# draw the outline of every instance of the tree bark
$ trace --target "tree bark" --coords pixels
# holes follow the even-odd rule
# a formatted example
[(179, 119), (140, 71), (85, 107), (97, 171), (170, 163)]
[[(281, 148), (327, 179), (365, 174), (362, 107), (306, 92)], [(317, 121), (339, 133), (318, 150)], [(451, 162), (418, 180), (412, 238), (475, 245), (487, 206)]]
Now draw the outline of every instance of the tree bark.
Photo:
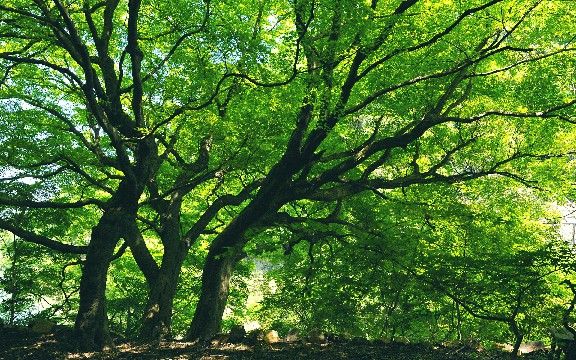
[(144, 341), (157, 341), (161, 339), (171, 337), (171, 330), (170, 330), (174, 298), (176, 293), (179, 276), (186, 253), (186, 251), (175, 249), (169, 251), (165, 248), (162, 264), (156, 278), (150, 288), (145, 312), (142, 318), (142, 326), (140, 331), (139, 338)]
[(105, 293), (108, 267), (116, 245), (120, 238), (120, 232), (118, 227), (124, 217), (116, 211), (109, 211), (104, 214), (100, 221), (93, 229), (90, 244), (84, 265), (80, 285), (80, 302), (79, 311), (75, 323), (75, 328), (77, 339), (82, 350), (88, 351), (99, 350), (111, 346), (113, 343), (108, 330)]
[[(139, 335), (140, 340), (147, 341), (155, 341), (171, 337), (171, 323), (173, 304), (182, 265), (188, 250), (187, 246), (183, 243), (180, 231), (181, 222), (180, 215), (183, 196), (187, 193), (181, 189), (173, 192), (170, 200), (157, 200), (152, 205), (160, 215), (161, 225), (160, 238), (164, 247), (161, 265), (154, 279), (147, 279), (150, 286), (146, 307), (141, 320), (142, 325)], [(185, 179), (179, 178), (177, 183), (183, 183)]]
[(306, 129), (312, 117), (313, 106), (308, 103), (309, 98), (305, 98), (298, 117), (298, 123), (289, 140), (286, 151), (280, 160), (271, 168), (256, 195), (253, 199), (219, 235), (212, 242), (203, 270), (201, 295), (192, 321), (186, 336), (187, 340), (209, 339), (221, 330), (221, 323), (229, 292), (229, 285), (234, 266), (244, 256), (243, 248), (248, 240), (244, 235), (246, 231), (255, 226), (267, 216), (274, 214), (286, 203), (290, 200), (291, 192), (290, 185), (292, 176), (299, 172), (310, 160), (314, 156), (314, 152), (320, 142), (308, 144), (306, 153), (301, 149), (302, 141)]
[(247, 230), (255, 226), (268, 215), (276, 212), (286, 201), (284, 197), (288, 192), (285, 185), (290, 176), (297, 171), (297, 167), (290, 168), (282, 161), (270, 171), (268, 179), (255, 197), (219, 235), (212, 242), (203, 270), (201, 295), (191, 324), (187, 333), (186, 338), (191, 341), (199, 339), (208, 340), (221, 330), (221, 324), (229, 293), (229, 285), (234, 267), (239, 260), (245, 256), (243, 249), (247, 241), (244, 235)]
[(11, 265), (10, 270), (10, 281), (11, 285), (10, 290), (10, 296), (9, 325), (13, 327), (15, 320), (16, 316), (16, 303), (19, 293), (19, 289), (16, 287), (18, 286), (16, 278), (17, 274), (17, 263), (19, 254), (19, 250), (17, 242), (17, 238), (15, 234), (13, 236), (13, 249)]
[(513, 333), (515, 337), (515, 342), (512, 353), (512, 357), (515, 358), (519, 356), (518, 352), (523, 340), (523, 336), (524, 336), (520, 331), (516, 322), (515, 318), (513, 318), (510, 322), (509, 324), (510, 328)]
[(210, 340), (214, 335), (222, 330), (222, 319), (227, 302), (230, 288), (230, 281), (235, 265), (242, 257), (242, 251), (240, 246), (232, 249), (221, 245), (225, 242), (215, 240), (209, 251), (204, 268), (202, 279), (202, 289), (200, 298), (191, 324), (186, 336), (189, 340)]
[(79, 309), (75, 323), (75, 330), (80, 348), (86, 351), (100, 350), (113, 345), (109, 332), (106, 308), (106, 286), (108, 269), (116, 246), (125, 233), (126, 224), (130, 224), (135, 221), (138, 205), (138, 200), (143, 187), (125, 179), (120, 184), (117, 191), (109, 201), (107, 209), (96, 226), (92, 229), (91, 238), (83, 267), (80, 285), (80, 300)]

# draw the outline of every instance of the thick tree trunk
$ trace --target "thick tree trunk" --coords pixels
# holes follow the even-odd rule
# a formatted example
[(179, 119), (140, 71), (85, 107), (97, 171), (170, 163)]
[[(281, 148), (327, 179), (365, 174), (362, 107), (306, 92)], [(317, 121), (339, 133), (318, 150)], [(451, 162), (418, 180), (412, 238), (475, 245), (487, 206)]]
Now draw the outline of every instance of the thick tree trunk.
[(97, 226), (93, 228), (90, 244), (84, 265), (80, 285), (80, 305), (75, 324), (75, 329), (80, 347), (86, 351), (100, 350), (113, 344), (107, 327), (106, 300), (105, 296), (107, 273), (112, 255), (120, 237), (112, 214), (105, 214)]
[(222, 317), (226, 306), (229, 293), (230, 283), (234, 267), (241, 257), (237, 251), (234, 253), (225, 253), (225, 249), (215, 245), (215, 247), (211, 247), (204, 268), (202, 279), (202, 292), (191, 324), (186, 337), (189, 340), (210, 340), (214, 335), (222, 330)]
[(84, 350), (89, 351), (100, 350), (109, 346), (113, 345), (108, 328), (108, 322), (106, 310), (106, 293), (107, 272), (116, 246), (125, 233), (126, 224), (132, 224), (135, 220), (137, 209), (137, 202), (141, 192), (141, 187), (137, 187), (128, 181), (123, 181), (119, 186), (117, 192), (108, 202), (109, 208), (104, 213), (99, 222), (92, 230), (91, 238), (83, 268), (80, 284), (80, 300), (79, 309), (75, 323), (75, 330), (80, 347)]
[(203, 270), (201, 294), (193, 319), (186, 336), (187, 340), (191, 341), (199, 339), (208, 340), (221, 330), (222, 317), (226, 306), (229, 293), (230, 281), (236, 263), (245, 256), (243, 249), (247, 241), (244, 234), (249, 228), (253, 226), (267, 214), (276, 211), (282, 204), (274, 201), (274, 196), (270, 189), (282, 189), (275, 183), (271, 182), (267, 187), (263, 187), (255, 198), (212, 242)]
[(285, 188), (287, 180), (301, 168), (302, 164), (296, 165), (287, 157), (280, 161), (269, 173), (267, 181), (263, 184), (255, 197), (211, 244), (203, 270), (201, 295), (191, 324), (186, 336), (189, 341), (199, 339), (206, 340), (211, 338), (221, 330), (222, 317), (226, 306), (229, 293), (230, 281), (235, 264), (244, 256), (243, 248), (247, 241), (244, 235), (247, 230), (254, 226), (268, 215), (273, 214), (287, 201), (284, 197), (288, 193)]
[(176, 293), (177, 286), (182, 265), (185, 255), (185, 251), (173, 251), (164, 253), (162, 265), (158, 274), (150, 289), (145, 312), (142, 319), (142, 325), (139, 336), (142, 341), (156, 341), (165, 338), (169, 338), (171, 334), (170, 330), (174, 298)]
[(178, 190), (172, 193), (170, 201), (157, 200), (153, 205), (161, 215), (161, 230), (160, 237), (164, 247), (161, 266), (157, 272), (157, 276), (149, 282), (150, 286), (146, 308), (142, 318), (142, 326), (140, 331), (139, 338), (144, 341), (157, 341), (171, 336), (171, 322), (174, 299), (181, 270), (188, 248), (182, 241), (180, 230), (180, 215), (183, 195), (187, 192)]

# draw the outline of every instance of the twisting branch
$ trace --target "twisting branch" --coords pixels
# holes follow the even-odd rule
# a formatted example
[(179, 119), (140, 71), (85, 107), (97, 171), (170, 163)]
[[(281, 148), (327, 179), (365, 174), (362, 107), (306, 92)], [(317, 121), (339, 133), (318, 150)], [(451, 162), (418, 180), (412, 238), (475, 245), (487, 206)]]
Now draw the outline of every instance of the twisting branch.
[(135, 221), (125, 225), (123, 236), (126, 245), (130, 247), (133, 256), (139, 268), (145, 277), (150, 286), (155, 280), (159, 272), (159, 268), (158, 265), (152, 256), (140, 231), (136, 222)]
[(70, 294), (67, 293), (65, 287), (64, 289), (64, 284), (66, 280), (66, 269), (69, 267), (78, 265), (82, 265), (84, 263), (82, 260), (78, 260), (66, 264), (62, 267), (61, 272), (61, 277), (59, 282), (58, 283), (58, 287), (61, 291), (64, 297), (64, 304), (62, 304), (62, 308), (66, 304), (69, 310), (73, 307), (72, 306), (70, 302), (70, 298), (73, 293), (79, 291), (79, 287), (77, 288)]
[(19, 57), (11, 55), (7, 55), (3, 53), (0, 53), (0, 59), (4, 59), (13, 63), (18, 64), (27, 64), (38, 65), (46, 67), (56, 71), (68, 77), (80, 86), (83, 86), (84, 84), (80, 78), (73, 71), (68, 68), (63, 67), (47, 61), (45, 60), (30, 58)]
[[(153, 77), (170, 59), (178, 49), (184, 42), (187, 39), (202, 32), (205, 28), (208, 22), (210, 15), (210, 1), (204, 1), (205, 8), (204, 15), (200, 25), (197, 26), (197, 29), (187, 32), (183, 34), (177, 39), (168, 52), (160, 62), (147, 74), (142, 78), (142, 82), (144, 83)], [(128, 88), (123, 91), (129, 91), (130, 88)]]
[(403, 53), (410, 53), (422, 49), (435, 43), (451, 32), (465, 19), (477, 13), (495, 5), (503, 1), (504, 0), (493, 0), (477, 7), (468, 9), (461, 14), (460, 14), (458, 18), (443, 30), (433, 36), (428, 40), (410, 47), (395, 50), (366, 67), (357, 77), (356, 81), (360, 80), (378, 67), (394, 57)]
[(129, 7), (127, 36), (128, 40), (127, 51), (130, 55), (133, 86), (132, 97), (132, 110), (134, 115), (136, 126), (140, 127), (144, 126), (142, 102), (143, 94), (143, 84), (141, 76), (141, 65), (143, 54), (138, 44), (138, 22), (141, 0), (130, 0), (128, 6)]
[(576, 99), (575, 99), (568, 102), (557, 105), (541, 111), (533, 112), (517, 112), (502, 110), (490, 110), (467, 118), (453, 117), (445, 117), (444, 120), (448, 122), (463, 123), (472, 123), (487, 117), (498, 116), (517, 118), (558, 118), (571, 123), (576, 123), (575, 121), (568, 117), (555, 113), (558, 111), (573, 107), (576, 103)]
[(187, 248), (190, 248), (198, 238), (206, 229), (209, 223), (216, 217), (220, 210), (228, 206), (239, 205), (243, 202), (251, 197), (253, 192), (261, 185), (261, 181), (254, 181), (246, 186), (237, 195), (227, 195), (220, 197), (213, 202), (200, 217), (192, 227), (186, 232), (182, 238), (182, 241), (186, 244)]
[(8, 231), (12, 233), (26, 241), (47, 247), (54, 250), (64, 253), (79, 254), (86, 254), (88, 247), (86, 246), (79, 246), (67, 244), (63, 243), (35, 233), (24, 229), (18, 226), (12, 224), (12, 223), (2, 219), (0, 219), (0, 228)]
[(90, 199), (73, 202), (68, 202), (64, 203), (52, 201), (35, 201), (23, 199), (16, 199), (12, 197), (0, 196), (0, 205), (31, 208), (42, 209), (72, 209), (85, 207), (91, 205), (95, 205), (102, 209), (106, 208), (106, 203), (102, 201), (94, 199)]

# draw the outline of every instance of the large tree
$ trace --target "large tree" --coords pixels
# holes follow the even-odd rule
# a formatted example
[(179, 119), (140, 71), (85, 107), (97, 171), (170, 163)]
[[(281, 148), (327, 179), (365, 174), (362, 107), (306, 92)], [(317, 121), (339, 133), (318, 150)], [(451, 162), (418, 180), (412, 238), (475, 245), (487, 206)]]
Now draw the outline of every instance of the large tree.
[[(529, 184), (539, 179), (529, 165), (568, 153), (574, 99), (571, 82), (573, 29), (569, 26), (573, 10), (562, 1), (485, 1), (436, 3), (425, 1), (284, 1), (262, 2), (172, 1), (160, 4), (136, 1), (9, 1), (0, 5), (0, 62), (2, 66), (0, 128), (2, 181), (0, 226), (30, 241), (64, 251), (85, 252), (76, 329), (86, 349), (109, 345), (105, 297), (107, 269), (120, 240), (124, 239), (149, 284), (149, 298), (143, 320), (143, 337), (155, 337), (169, 332), (172, 303), (182, 263), (192, 245), (200, 238), (211, 242), (202, 277), (202, 290), (188, 338), (206, 338), (219, 331), (228, 295), (230, 277), (247, 244), (259, 230), (295, 221), (291, 208), (323, 207), (330, 221), (338, 220), (340, 200), (368, 191), (384, 202), (388, 191), (418, 184), (453, 183), (488, 176), (503, 176)], [(14, 220), (19, 207), (72, 216), (77, 209), (92, 210), (83, 225), (87, 238), (71, 238), (82, 232), (51, 226), (49, 216), (45, 227), (32, 228)], [(145, 243), (146, 235), (160, 240), (164, 254), (157, 260)]]
[[(4, 188), (2, 203), (7, 206), (28, 207), (59, 210), (97, 205), (101, 214), (93, 224), (84, 264), (80, 292), (80, 307), (76, 322), (76, 328), (83, 346), (89, 349), (109, 345), (111, 341), (107, 328), (105, 296), (107, 270), (119, 238), (133, 239), (127, 231), (134, 222), (144, 188), (155, 175), (162, 160), (154, 130), (157, 126), (149, 114), (150, 104), (145, 95), (146, 73), (142, 71), (143, 53), (139, 41), (140, 3), (121, 4), (117, 1), (93, 4), (69, 4), (37, 1), (33, 2), (9, 2), (1, 5), (3, 49), (1, 56), (5, 70), (2, 85), (3, 111), (2, 116), (4, 181), (25, 188), (13, 190), (11, 185)], [(17, 232), (28, 240), (57, 248), (65, 246), (41, 235), (30, 234), (25, 225), (13, 224), (7, 209), (6, 229)], [(140, 243), (132, 242), (133, 248), (137, 249)]]
[[(213, 241), (204, 267), (202, 293), (188, 335), (190, 339), (208, 337), (219, 331), (233, 266), (250, 238), (250, 230), (290, 222), (290, 204), (300, 204), (305, 208), (316, 202), (332, 203), (332, 218), (338, 219), (338, 200), (371, 190), (385, 200), (387, 191), (420, 184), (461, 182), (487, 176), (505, 176), (527, 183), (538, 180), (529, 167), (533, 161), (561, 155), (568, 151), (563, 141), (554, 143), (555, 137), (570, 131), (571, 111), (574, 100), (567, 84), (556, 73), (571, 68), (572, 35), (554, 26), (538, 33), (532, 30), (569, 14), (558, 2), (529, 2), (521, 4), (501, 1), (433, 4), (428, 2), (406, 1), (395, 3), (377, 2), (354, 4), (340, 1), (310, 2), (294, 2), (292, 9), (297, 50), (302, 54), (302, 85), (306, 90), (294, 105), (293, 128), (281, 157), (266, 172), (255, 195)], [(540, 88), (553, 87), (552, 96), (540, 96)], [(545, 41), (542, 35), (547, 33), (553, 37)], [(534, 93), (534, 84), (541, 84)]]

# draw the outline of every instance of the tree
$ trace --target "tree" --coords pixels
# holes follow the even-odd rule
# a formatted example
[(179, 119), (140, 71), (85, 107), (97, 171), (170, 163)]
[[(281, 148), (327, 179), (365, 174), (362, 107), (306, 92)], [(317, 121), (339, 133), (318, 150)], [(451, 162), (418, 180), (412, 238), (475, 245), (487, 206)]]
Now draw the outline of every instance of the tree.
[[(10, 2), (0, 8), (4, 16), (2, 33), (7, 43), (1, 57), (6, 65), (2, 98), (9, 112), (2, 113), (5, 151), (3, 155), (4, 182), (21, 189), (16, 195), (7, 187), (1, 202), (7, 209), (3, 227), (30, 241), (63, 251), (86, 252), (81, 290), (81, 302), (76, 327), (85, 348), (97, 348), (110, 344), (107, 328), (105, 299), (106, 273), (119, 239), (124, 237), (150, 286), (150, 309), (161, 305), (162, 311), (154, 311), (150, 326), (143, 326), (156, 334), (159, 322), (169, 325), (170, 307), (182, 260), (195, 239), (180, 238), (179, 228), (161, 223), (159, 235), (163, 242), (166, 261), (159, 268), (146, 246), (135, 223), (139, 206), (149, 206), (166, 219), (180, 212), (179, 200), (201, 183), (215, 178), (216, 171), (205, 171), (210, 137), (205, 137), (198, 155), (189, 149), (187, 136), (198, 127), (209, 133), (210, 123), (204, 119), (212, 114), (201, 110), (217, 102), (219, 114), (223, 114), (226, 101), (216, 99), (224, 82), (235, 74), (221, 74), (228, 66), (222, 62), (230, 50), (212, 47), (216, 31), (197, 36), (204, 31), (209, 12), (209, 3), (193, 3), (159, 9), (153, 3), (141, 8), (140, 2), (131, 2), (127, 6), (117, 1), (102, 3), (65, 4), (57, 2)], [(10, 207), (25, 207), (47, 209), (52, 211), (81, 208), (95, 206), (100, 215), (84, 224), (85, 228), (93, 226), (88, 247), (69, 246), (11, 222)], [(197, 236), (222, 207), (239, 200), (227, 198), (210, 207), (191, 234)], [(140, 25), (139, 17), (160, 16), (167, 21), (157, 26)], [(186, 117), (195, 110), (202, 121), (188, 124)], [(193, 74), (181, 70), (195, 61), (199, 70)], [(150, 195), (150, 200), (139, 203), (146, 187)], [(181, 6), (189, 8), (187, 17), (181, 17)], [(21, 128), (24, 117), (34, 126)], [(182, 86), (187, 83), (194, 85), (183, 93)], [(161, 89), (153, 85), (158, 81), (166, 83)], [(16, 157), (12, 149), (26, 150)], [(168, 185), (159, 192), (157, 184)], [(176, 168), (177, 176), (166, 169)], [(170, 222), (180, 226), (177, 217)], [(187, 161), (196, 155), (196, 161)]]
[[(147, 339), (169, 333), (172, 304), (181, 267), (190, 248), (200, 239), (210, 243), (202, 277), (202, 289), (188, 338), (207, 338), (220, 330), (233, 268), (244, 255), (244, 248), (259, 232), (307, 217), (307, 209), (322, 208), (327, 222), (339, 221), (341, 200), (371, 191), (373, 207), (386, 200), (388, 191), (422, 184), (455, 183), (486, 177), (506, 177), (528, 184), (542, 179), (530, 167), (536, 162), (557, 159), (570, 152), (573, 95), (571, 91), (572, 37), (568, 19), (573, 10), (561, 1), (517, 2), (498, 0), (462, 4), (448, 1), (442, 6), (415, 0), (390, 3), (331, 1), (258, 2), (178, 1), (163, 4), (111, 1), (102, 2), (12, 1), (0, 5), (1, 63), (6, 70), (0, 83), (2, 144), (2, 227), (27, 240), (60, 250), (85, 253), (76, 328), (84, 348), (99, 348), (110, 344), (106, 314), (106, 275), (112, 258), (126, 248), (118, 243), (123, 239), (150, 286), (141, 335)], [(71, 218), (79, 209), (87, 213), (79, 225), (88, 236), (69, 241), (78, 230), (50, 231), (50, 220), (41, 228), (13, 222), (13, 212), (21, 207)], [(159, 240), (163, 257), (147, 246), (145, 235)], [(304, 209), (299, 215), (289, 212), (292, 207)]]
[[(2, 33), (7, 42), (1, 56), (6, 69), (3, 80), (2, 99), (9, 112), (3, 112), (4, 144), (8, 150), (3, 153), (3, 168), (8, 172), (5, 181), (13, 181), (27, 177), (33, 184), (22, 195), (12, 198), (9, 193), (3, 193), (2, 204), (9, 206), (62, 209), (95, 205), (104, 211), (92, 228), (80, 286), (80, 308), (76, 321), (76, 328), (84, 347), (91, 348), (106, 346), (111, 343), (107, 328), (105, 299), (106, 273), (116, 245), (124, 232), (124, 224), (134, 222), (141, 194), (160, 164), (156, 140), (143, 130), (146, 126), (142, 104), (144, 95), (141, 74), (142, 52), (137, 42), (139, 3), (131, 3), (124, 12), (130, 14), (125, 30), (126, 48), (118, 51), (117, 40), (112, 38), (114, 28), (123, 21), (115, 11), (120, 3), (112, 2), (90, 6), (65, 5), (57, 1), (52, 3), (38, 2), (10, 2), (2, 6)], [(123, 62), (126, 56), (130, 58), (130, 76), (123, 77), (124, 65), (117, 72), (113, 62)], [(66, 247), (51, 240), (30, 235), (25, 238), (57, 248)], [(69, 198), (57, 199), (63, 188), (74, 185), (86, 188), (86, 192), (64, 192)], [(13, 120), (30, 121), (26, 129), (14, 125)], [(22, 233), (24, 229), (13, 229), (15, 224), (7, 222), (4, 227)], [(21, 153), (13, 158), (11, 152), (17, 149)], [(40, 194), (33, 194), (36, 187), (40, 189)], [(125, 108), (126, 100), (130, 105), (130, 109)], [(98, 191), (106, 195), (95, 196)]]
[[(543, 140), (544, 134), (568, 132), (573, 100), (560, 83), (555, 82), (557, 99), (534, 99), (526, 87), (540, 81), (551, 84), (543, 64), (551, 58), (569, 63), (570, 35), (559, 41), (557, 29), (550, 29), (557, 50), (541, 51), (542, 39), (530, 36), (530, 29), (550, 14), (538, 3), (531, 3), (521, 9), (508, 2), (495, 1), (470, 5), (452, 3), (430, 19), (429, 14), (430, 3), (405, 1), (395, 6), (374, 1), (370, 4), (350, 4), (336, 1), (316, 3), (302, 1), (294, 4), (294, 30), (304, 58), (306, 89), (293, 121), (295, 125), (281, 158), (267, 172), (256, 194), (229, 224), (213, 241), (204, 269), (202, 294), (188, 334), (188, 338), (208, 337), (218, 331), (227, 293), (227, 283), (238, 255), (250, 239), (246, 234), (250, 229), (283, 222), (286, 205), (307, 201), (337, 204), (340, 199), (370, 190), (386, 200), (386, 191), (420, 184), (461, 182), (491, 175), (508, 177), (527, 183), (537, 180), (528, 167), (535, 160), (559, 156), (570, 150)], [(522, 89), (522, 95), (514, 99), (498, 100), (512, 87)], [(525, 133), (526, 119), (546, 120)], [(488, 135), (505, 132), (510, 136)], [(553, 65), (552, 74), (559, 69)]]

